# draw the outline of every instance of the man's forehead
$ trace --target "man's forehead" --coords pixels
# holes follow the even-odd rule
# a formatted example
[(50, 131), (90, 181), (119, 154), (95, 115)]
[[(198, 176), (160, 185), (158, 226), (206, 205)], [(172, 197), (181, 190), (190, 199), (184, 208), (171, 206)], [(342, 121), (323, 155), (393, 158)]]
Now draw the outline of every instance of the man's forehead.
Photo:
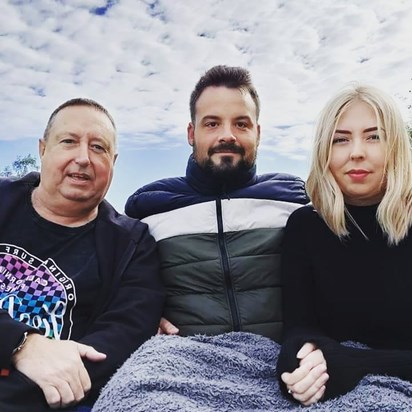
[(235, 116), (249, 116), (251, 110), (254, 116), (256, 113), (256, 105), (251, 95), (247, 90), (235, 88), (230, 88), (223, 86), (209, 86), (203, 90), (196, 103), (195, 109), (197, 115), (199, 111), (207, 110), (210, 113), (201, 113), (202, 117), (209, 115), (213, 116), (226, 115), (233, 111), (234, 112), (239, 111)]
[(249, 95), (250, 97), (250, 93), (246, 90), (242, 88), (231, 87), (221, 86), (207, 86), (202, 92), (199, 96), (198, 101), (198, 102), (203, 99), (210, 97), (226, 95), (229, 96), (229, 95), (236, 96), (241, 97), (239, 98), (245, 97)]
[(72, 134), (79, 134), (84, 131), (92, 131), (102, 138), (107, 139), (116, 151), (117, 141), (116, 131), (109, 117), (103, 112), (91, 106), (83, 105), (74, 105), (65, 107), (57, 113), (52, 121), (49, 135), (56, 135), (56, 136), (67, 133)]
[(81, 115), (81, 118), (88, 119), (99, 119), (99, 121), (107, 122), (114, 128), (108, 116), (102, 111), (94, 107), (86, 105), (73, 105), (62, 108), (55, 116), (55, 119), (65, 118), (64, 119), (73, 117)]
[(92, 127), (94, 126), (101, 129), (105, 129), (111, 133), (115, 133), (115, 130), (111, 121), (105, 113), (93, 107), (87, 106), (67, 106), (57, 113), (53, 121), (52, 126), (65, 127)]

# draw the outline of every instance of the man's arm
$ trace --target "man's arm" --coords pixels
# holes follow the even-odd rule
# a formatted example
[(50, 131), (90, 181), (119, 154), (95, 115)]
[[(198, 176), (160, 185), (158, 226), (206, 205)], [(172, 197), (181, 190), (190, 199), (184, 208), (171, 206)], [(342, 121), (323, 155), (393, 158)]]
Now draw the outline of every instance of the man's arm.
[(91, 383), (88, 372), (85, 368), (82, 360), (87, 359), (91, 361), (102, 361), (106, 358), (105, 354), (97, 352), (94, 348), (74, 342), (69, 340), (61, 341), (49, 339), (36, 333), (33, 333), (27, 336), (26, 340), (21, 348), (19, 347), (11, 359), (15, 368), (36, 383), (42, 390), (46, 400), (51, 408), (58, 408), (65, 407), (76, 404), (82, 400), (89, 391), (91, 387)]
[(13, 350), (17, 347), (23, 336), (25, 332), (30, 331), (35, 331), (35, 330), (23, 323), (12, 319), (6, 310), (0, 309), (0, 339), (1, 343), (0, 348), (0, 369), (9, 369), (11, 365), (11, 358)]
[(117, 262), (117, 269), (122, 268), (120, 273), (114, 274), (110, 277), (119, 276), (118, 287), (112, 289), (111, 298), (97, 317), (83, 338), (79, 342), (51, 340), (39, 335), (35, 336), (29, 335), (23, 348), (12, 357), (13, 349), (18, 345), (26, 331), (35, 331), (26, 325), (11, 318), (7, 312), (0, 310), (0, 327), (2, 342), (0, 346), (1, 368), (9, 368), (12, 364), (41, 388), (48, 403), (53, 407), (58, 407), (76, 403), (84, 397), (92, 385), (90, 396), (91, 400), (97, 397), (100, 389), (115, 371), (127, 358), (130, 354), (152, 335), (156, 333), (163, 307), (164, 294), (158, 271), (158, 260), (154, 239), (144, 230), (138, 243), (134, 244), (130, 259), (126, 262)]
[[(155, 242), (149, 233), (146, 225), (140, 224), (140, 235), (131, 252), (131, 258), (126, 257), (130, 252), (123, 250), (121, 261), (117, 262), (115, 266), (121, 273), (114, 273), (112, 277), (121, 279), (118, 285), (112, 292), (111, 296), (83, 337), (78, 341), (108, 355), (105, 361), (96, 363), (85, 360), (85, 366), (90, 376), (92, 383), (91, 398), (97, 397), (98, 392), (111, 376), (137, 348), (152, 336), (156, 334), (163, 309), (164, 297), (164, 290), (160, 279), (159, 268), (159, 259)], [(117, 245), (112, 248), (122, 248), (122, 245)]]
[(90, 389), (90, 381), (89, 376), (83, 365), (82, 358), (86, 358), (92, 361), (105, 360), (105, 355), (97, 352), (93, 348), (78, 344), (72, 341), (59, 341), (46, 338), (28, 326), (11, 318), (6, 311), (0, 309), (0, 329), (2, 333), (1, 357), (2, 361), (0, 365), (4, 375), (3, 379), (14, 379), (6, 375), (16, 369), (40, 387), (48, 404), (53, 408), (67, 406), (79, 402)]

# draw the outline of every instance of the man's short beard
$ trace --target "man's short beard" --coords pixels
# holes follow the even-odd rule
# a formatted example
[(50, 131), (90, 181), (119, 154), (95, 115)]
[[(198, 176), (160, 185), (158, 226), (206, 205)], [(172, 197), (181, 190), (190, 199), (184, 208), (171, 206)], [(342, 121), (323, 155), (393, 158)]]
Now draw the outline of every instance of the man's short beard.
[(255, 163), (248, 161), (244, 158), (241, 159), (235, 164), (232, 156), (223, 156), (221, 159), (220, 164), (215, 164), (210, 157), (209, 157), (199, 165), (206, 171), (217, 179), (225, 181), (229, 181), (236, 178), (241, 173), (249, 170)]
[[(209, 148), (206, 159), (199, 160), (197, 157), (197, 149), (195, 144), (193, 148), (193, 155), (196, 161), (202, 169), (217, 179), (227, 181), (231, 179), (235, 179), (238, 175), (254, 166), (256, 159), (256, 152), (251, 160), (245, 160), (245, 152), (244, 148), (233, 143), (228, 143), (224, 142), (214, 147)], [(218, 165), (213, 162), (212, 158), (213, 154), (225, 152), (226, 151), (241, 155), (241, 158), (236, 164), (232, 155), (222, 155)]]
[(218, 180), (227, 181), (234, 179), (242, 173), (247, 171), (254, 166), (256, 158), (256, 153), (252, 160), (246, 160), (243, 156), (236, 164), (232, 156), (222, 156), (219, 165), (215, 164), (210, 155), (206, 159), (198, 160), (196, 154), (196, 150), (193, 151), (194, 158), (198, 164), (204, 171), (212, 176)]

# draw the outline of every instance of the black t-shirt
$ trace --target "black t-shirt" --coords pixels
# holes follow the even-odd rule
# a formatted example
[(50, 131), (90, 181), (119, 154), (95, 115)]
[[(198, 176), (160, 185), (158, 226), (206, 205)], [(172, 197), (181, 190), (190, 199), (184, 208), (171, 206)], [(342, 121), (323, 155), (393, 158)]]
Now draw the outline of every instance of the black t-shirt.
[(16, 209), (11, 220), (2, 228), (0, 235), (0, 308), (8, 311), (10, 316), (39, 330), (46, 336), (59, 339), (76, 339), (84, 334), (98, 293), (96, 285), (100, 284), (98, 265), (94, 242), (95, 221), (79, 227), (66, 227), (47, 221), (37, 214), (31, 204), (30, 192), (27, 197)]

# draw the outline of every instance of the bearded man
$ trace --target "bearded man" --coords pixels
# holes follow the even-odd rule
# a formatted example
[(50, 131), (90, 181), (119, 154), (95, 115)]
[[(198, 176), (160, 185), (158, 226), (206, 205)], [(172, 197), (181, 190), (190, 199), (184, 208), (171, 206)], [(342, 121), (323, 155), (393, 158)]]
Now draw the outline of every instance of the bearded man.
[(259, 111), (260, 102), (248, 71), (239, 67), (214, 66), (200, 78), (190, 98), (191, 121), (187, 127), (188, 141), (193, 148), (186, 170), (186, 176), (159, 180), (140, 188), (128, 200), (124, 211), (131, 217), (138, 218), (149, 225), (149, 230), (159, 244), (162, 278), (167, 291), (167, 300), (159, 329), (159, 333), (187, 335), (201, 334), (214, 335), (234, 331), (253, 332), (280, 342), (282, 327), (280, 253), (284, 227), (291, 212), (308, 202), (303, 181), (297, 177), (281, 173), (256, 175), (256, 157), (260, 139)]

